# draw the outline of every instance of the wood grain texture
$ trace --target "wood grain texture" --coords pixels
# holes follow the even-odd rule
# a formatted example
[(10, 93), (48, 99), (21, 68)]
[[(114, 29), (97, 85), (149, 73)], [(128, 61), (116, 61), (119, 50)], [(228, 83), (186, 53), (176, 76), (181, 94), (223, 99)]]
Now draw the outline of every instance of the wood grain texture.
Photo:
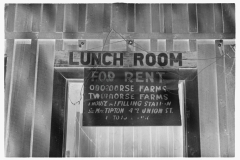
[(7, 4), (9, 5), (5, 5), (5, 18), (6, 16), (5, 23), (5, 28), (6, 26), (5, 30), (8, 32), (14, 32), (14, 28), (15, 16), (16, 4)]
[(188, 5), (186, 4), (172, 4), (172, 33), (189, 33), (189, 24), (188, 9)]
[(5, 139), (6, 137), (6, 128), (7, 118), (9, 107), (8, 108), (9, 101), (10, 87), (13, 74), (12, 75), (12, 70), (14, 63), (14, 58), (13, 60), (14, 54), (13, 55), (14, 49), (14, 40), (12, 39), (10, 40), (6, 40), (5, 45), (6, 49), (5, 54), (7, 57), (6, 71), (6, 75), (4, 83), (4, 97), (5, 95), (4, 102), (4, 106), (5, 104), (4, 111), (4, 120), (5, 120), (4, 124), (5, 128), (4, 133)]
[(45, 157), (49, 156), (50, 142), (51, 123), (52, 109), (52, 104), (53, 82), (53, 74), (54, 52), (54, 42), (52, 41), (42, 41), (39, 45), (39, 53), (37, 73), (37, 81), (36, 88), (37, 86), (35, 111), (34, 124), (33, 141), (33, 145), (32, 156), (35, 157)]
[(78, 17), (78, 32), (85, 32), (86, 17), (86, 4), (78, 4), (79, 8)]
[(65, 7), (64, 23), (64, 31), (67, 32), (78, 32), (78, 22), (79, 10), (79, 6), (75, 4), (66, 4)]
[(34, 94), (35, 70), (36, 52), (32, 52), (31, 48), (31, 44), (27, 44), (23, 41), (16, 44), (15, 54), (15, 58), (18, 61), (14, 61), (12, 80), (13, 78), (12, 88), (12, 92), (10, 106), (8, 110), (9, 114), (8, 121), (8, 137), (7, 141), (8, 141), (6, 156), (13, 157), (26, 157), (30, 156), (30, 143), (31, 137), (32, 117)]
[(217, 46), (222, 42), (220, 40), (216, 40), (215, 43), (216, 57), (220, 57), (216, 59), (217, 81), (217, 85), (218, 103), (219, 123), (220, 144), (220, 151), (221, 157), (227, 157), (229, 152), (228, 140), (228, 136), (227, 131), (228, 131), (227, 118), (227, 110), (226, 97), (226, 93), (225, 88), (226, 90), (225, 73), (225, 67), (224, 58), (222, 54), (221, 47)]
[(235, 112), (235, 69), (235, 56), (236, 56), (234, 47), (229, 45), (225, 45), (224, 47), (224, 51), (226, 55), (227, 54), (225, 57), (225, 68), (226, 86), (226, 93), (227, 111), (227, 118), (228, 134), (227, 132), (228, 138), (228, 147), (229, 145), (228, 156), (230, 157), (234, 157), (235, 155)]
[(217, 92), (216, 63), (216, 59), (213, 58), (216, 57), (215, 50), (215, 44), (210, 41), (202, 41), (203, 43), (198, 42), (198, 59), (206, 59), (211, 58), (207, 60), (198, 61), (198, 83), (199, 99), (200, 123), (201, 143), (201, 147), (202, 157), (211, 157), (220, 156), (219, 149), (219, 126), (217, 102), (217, 95), (216, 90)]
[(176, 51), (189, 51), (189, 40), (173, 40), (173, 50)]
[(197, 4), (197, 8), (198, 24), (198, 33), (211, 33), (215, 32), (215, 28), (214, 25), (215, 27), (214, 15), (213, 4)]
[(87, 4), (87, 15), (86, 28), (86, 32), (95, 33), (103, 32), (103, 21), (104, 5), (102, 4)]
[(32, 32), (39, 32), (40, 30), (41, 19), (42, 13), (42, 5), (40, 4), (32, 4)]
[(121, 3), (115, 3), (113, 4), (112, 5), (112, 28), (118, 32), (119, 33), (126, 33), (127, 31), (127, 4)]
[(222, 5), (220, 4), (214, 4), (214, 14), (215, 18), (214, 16), (215, 20), (215, 32), (218, 33), (223, 33), (223, 22)]
[(64, 18), (65, 11), (64, 13), (64, 4), (57, 4), (56, 19), (56, 32), (63, 32), (63, 28)]
[(139, 33), (150, 33), (151, 31), (151, 17), (150, 4), (136, 4), (136, 32)]
[(196, 4), (188, 4), (188, 8), (189, 24), (189, 32), (193, 32), (194, 33), (198, 32), (198, 28), (197, 23), (198, 19), (197, 14)]
[(127, 9), (128, 7), (127, 14), (127, 31), (130, 32), (134, 32), (135, 30), (135, 4), (126, 4), (128, 5)]
[(111, 30), (111, 13), (112, 9), (111, 11), (112, 7), (111, 9), (112, 5), (110, 4), (104, 4), (104, 8), (103, 19), (104, 23), (103, 21), (103, 32), (110, 32)]
[(18, 4), (16, 8), (16, 16), (14, 26), (16, 32), (31, 32), (32, 30), (32, 8), (30, 4)]
[(56, 30), (56, 15), (57, 5), (55, 4), (43, 4), (42, 15), (40, 30), (42, 32), (55, 32)]
[(235, 33), (235, 4), (222, 4), (223, 20), (224, 33)]
[(164, 33), (172, 33), (172, 4), (163, 4), (164, 12)]
[(151, 4), (151, 18), (152, 22), (151, 20), (152, 24), (152, 32), (160, 32), (160, 17), (159, 8), (160, 10), (159, 4)]

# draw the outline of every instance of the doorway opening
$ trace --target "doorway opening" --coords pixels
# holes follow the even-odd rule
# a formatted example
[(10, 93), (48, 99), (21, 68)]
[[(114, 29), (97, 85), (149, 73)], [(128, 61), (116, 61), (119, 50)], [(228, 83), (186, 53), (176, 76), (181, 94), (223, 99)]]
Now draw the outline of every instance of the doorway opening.
[(116, 126), (96, 127), (82, 126), (83, 104), (83, 80), (79, 79), (79, 80), (68, 81), (68, 89), (67, 115), (66, 136), (65, 156), (68, 157), (183, 157), (185, 152), (185, 138), (184, 105), (184, 80), (180, 80), (178, 85), (179, 99), (180, 104), (181, 116), (182, 125), (180, 126), (133, 126)]

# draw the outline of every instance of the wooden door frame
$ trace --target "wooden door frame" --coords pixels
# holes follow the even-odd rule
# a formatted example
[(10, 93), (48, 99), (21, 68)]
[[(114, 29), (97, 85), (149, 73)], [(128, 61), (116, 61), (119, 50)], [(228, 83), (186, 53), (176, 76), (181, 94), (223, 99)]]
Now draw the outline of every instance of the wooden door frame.
[[(67, 104), (68, 82), (69, 80), (78, 79), (84, 79), (84, 67), (55, 67), (54, 71), (53, 94), (52, 107), (51, 132), (50, 143), (50, 150), (49, 157), (65, 157), (66, 138), (66, 134), (67, 112)], [(198, 90), (198, 83), (197, 68), (181, 68), (178, 70), (179, 76), (179, 80), (185, 80), (185, 88), (184, 113), (185, 130), (184, 141), (184, 157), (201, 157), (200, 138), (200, 128), (199, 113)]]

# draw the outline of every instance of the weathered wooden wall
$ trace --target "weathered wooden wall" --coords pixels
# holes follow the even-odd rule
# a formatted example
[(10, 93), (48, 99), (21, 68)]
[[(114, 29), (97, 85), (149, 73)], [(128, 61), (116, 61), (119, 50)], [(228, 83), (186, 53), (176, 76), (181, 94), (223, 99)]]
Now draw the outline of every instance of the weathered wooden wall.
[[(235, 77), (235, 52), (231, 46), (236, 43), (226, 39), (235, 39), (235, 4), (121, 4), (114, 4), (17, 4), (8, 4), (5, 8), (5, 33), (6, 45), (5, 54), (7, 58), (5, 84), (5, 156), (21, 157), (38, 156), (49, 157), (49, 152), (52, 105), (53, 75), (54, 59), (56, 51), (63, 50), (69, 42), (78, 45), (84, 42), (82, 49), (107, 50), (124, 50), (170, 51), (174, 50), (191, 51), (197, 51), (199, 60), (198, 61), (198, 84), (200, 126), (201, 156), (234, 156), (235, 142), (235, 127), (234, 120), (235, 110), (234, 99)], [(127, 45), (123, 38), (128, 39), (133, 39), (136, 47)], [(224, 39), (223, 44), (223, 56), (218, 46), (218, 39)], [(69, 41), (72, 38), (74, 42)], [(117, 43), (118, 39), (122, 41)]]

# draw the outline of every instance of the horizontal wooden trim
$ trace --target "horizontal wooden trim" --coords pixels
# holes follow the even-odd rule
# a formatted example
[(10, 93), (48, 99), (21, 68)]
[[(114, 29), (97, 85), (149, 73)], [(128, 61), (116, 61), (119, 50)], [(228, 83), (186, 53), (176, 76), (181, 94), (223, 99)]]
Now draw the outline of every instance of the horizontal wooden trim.
[(182, 34), (162, 33), (158, 33), (160, 34), (154, 33), (124, 33), (120, 35), (117, 33), (112, 32), (109, 36), (108, 35), (108, 32), (100, 33), (83, 33), (77, 32), (79, 33), (73, 32), (75, 33), (63, 32), (34, 32), (36, 33), (30, 32), (5, 32), (5, 39), (104, 39), (107, 37), (111, 39), (119, 39), (122, 37), (121, 36), (127, 39), (235, 39), (235, 33), (194, 33)]

